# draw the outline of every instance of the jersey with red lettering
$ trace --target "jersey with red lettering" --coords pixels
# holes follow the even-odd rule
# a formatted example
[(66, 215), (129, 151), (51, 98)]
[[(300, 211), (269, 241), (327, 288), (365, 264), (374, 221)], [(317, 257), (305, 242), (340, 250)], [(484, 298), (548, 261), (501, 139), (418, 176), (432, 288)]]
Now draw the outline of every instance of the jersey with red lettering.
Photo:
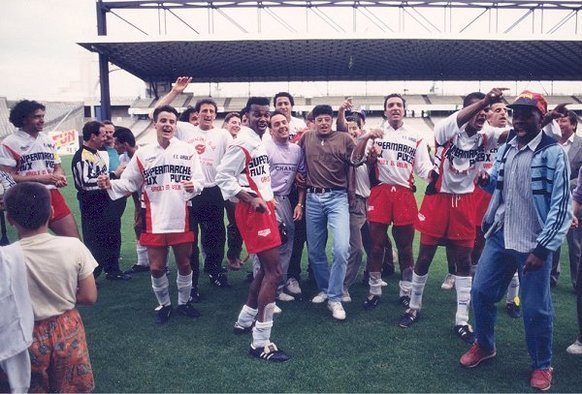
[[(188, 208), (191, 204), (189, 200), (195, 196), (201, 193), (204, 183), (204, 178), (198, 156), (193, 146), (173, 138), (165, 149), (157, 143), (147, 145), (137, 150), (118, 180), (111, 180), (111, 189), (107, 190), (111, 199), (117, 199), (141, 190), (141, 197), (142, 207), (145, 211), (146, 232), (156, 234), (190, 232)], [(194, 189), (191, 193), (185, 190), (180, 182), (190, 180), (194, 183)]]
[(237, 200), (234, 198), (240, 191), (244, 190), (253, 195), (261, 197), (265, 201), (273, 200), (274, 196), (271, 186), (271, 177), (267, 152), (264, 144), (261, 138), (258, 134), (251, 130), (242, 136), (239, 135), (229, 147), (220, 164), (217, 169), (216, 181), (221, 190), (224, 199)]
[(419, 132), (408, 128), (404, 125), (396, 130), (387, 123), (384, 127), (384, 133), (382, 139), (376, 139), (373, 143), (380, 149), (375, 168), (376, 176), (380, 183), (391, 185), (397, 185), (411, 189), (413, 189), (414, 183), (414, 178), (413, 173), (425, 180), (429, 180), (430, 172), (433, 168), (426, 141)]
[(486, 163), (491, 160), (489, 152), (497, 147), (498, 138), (505, 129), (492, 127), (487, 124), (484, 125), (483, 129), (470, 136), (466, 132), (467, 123), (459, 127), (457, 123), (458, 112), (437, 123), (434, 128), (436, 148), (435, 162), (439, 176), (435, 185), (436, 191), (445, 193), (458, 194), (472, 193), (474, 189), (474, 180), (483, 169)]
[[(46, 133), (40, 132), (36, 138), (21, 130), (18, 130), (5, 138), (0, 145), (0, 164), (15, 169), (15, 174), (22, 176), (34, 176), (52, 174), (56, 165), (60, 164), (61, 160), (56, 151), (54, 141)], [(49, 189), (56, 189), (55, 185), (49, 184), (45, 186)]]
[(214, 128), (207, 130), (202, 130), (197, 125), (191, 128), (177, 128), (175, 137), (184, 142), (191, 144), (196, 150), (200, 158), (200, 161), (206, 181), (204, 187), (211, 187), (216, 186), (216, 168), (224, 155), (228, 146), (234, 140), (227, 130), (219, 128)]

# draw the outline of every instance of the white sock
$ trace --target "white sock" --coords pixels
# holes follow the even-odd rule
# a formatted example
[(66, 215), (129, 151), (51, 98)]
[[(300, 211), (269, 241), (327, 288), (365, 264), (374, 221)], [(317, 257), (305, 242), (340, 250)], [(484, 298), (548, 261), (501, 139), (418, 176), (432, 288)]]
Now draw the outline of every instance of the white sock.
[(259, 319), (265, 322), (268, 321), (272, 321), (274, 313), (276, 306), (275, 302), (273, 302), (266, 305), (265, 306), (263, 310), (263, 316), (258, 316), (257, 319)]
[(381, 296), (382, 294), (381, 284), (382, 280), (381, 276), (381, 272), (370, 272), (369, 275), (369, 282), (368, 280), (369, 288), (369, 293), (372, 295)]
[(255, 321), (258, 310), (250, 307), (246, 305), (243, 305), (238, 317), (237, 322), (240, 326), (245, 327), (250, 327), (253, 323)]
[(178, 305), (183, 305), (187, 303), (190, 298), (190, 294), (192, 287), (192, 272), (186, 276), (182, 275), (178, 272), (176, 281), (178, 290)]
[(412, 290), (410, 304), (410, 309), (417, 310), (421, 310), (423, 292), (428, 278), (428, 273), (422, 276), (418, 275), (413, 272), (412, 279)]
[(406, 281), (402, 280), (400, 281), (399, 282), (399, 297), (408, 296), (410, 297), (412, 288), (412, 282), (410, 281)]
[(519, 293), (519, 288), (520, 286), (518, 273), (516, 272), (512, 278), (507, 290), (506, 298), (506, 302), (509, 303), (513, 303), (516, 296), (517, 297)]
[(468, 325), (469, 315), (469, 311), (471, 295), (470, 295), (472, 283), (472, 277), (470, 276), (466, 277), (462, 276), (455, 276), (455, 284), (457, 299), (457, 310), (455, 320), (455, 325)]
[(268, 321), (261, 322), (257, 321), (254, 326), (252, 332), (252, 345), (256, 348), (263, 347), (270, 343), (270, 338), (271, 330), (273, 325), (273, 321), (272, 320)]
[(169, 282), (167, 276), (165, 273), (162, 277), (158, 278), (151, 276), (152, 287), (155, 295), (158, 301), (159, 305), (164, 306), (172, 305), (169, 294)]
[(138, 241), (136, 245), (137, 261), (137, 265), (144, 266), (149, 266), (149, 259), (147, 251), (147, 247), (146, 247), (142, 245)]

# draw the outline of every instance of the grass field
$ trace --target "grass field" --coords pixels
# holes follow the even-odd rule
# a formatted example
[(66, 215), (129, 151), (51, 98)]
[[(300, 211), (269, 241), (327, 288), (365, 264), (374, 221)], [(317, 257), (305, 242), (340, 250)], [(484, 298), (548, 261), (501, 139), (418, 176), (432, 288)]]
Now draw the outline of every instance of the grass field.
[[(398, 275), (385, 278), (389, 282), (379, 307), (369, 312), (360, 307), (367, 289), (358, 282), (351, 290), (353, 302), (345, 306), (348, 318), (345, 322), (334, 321), (324, 305), (312, 305), (307, 299), (316, 293), (315, 285), (302, 281), (305, 300), (278, 304), (284, 311), (275, 318), (272, 339), (292, 356), (292, 360), (281, 365), (253, 359), (247, 353), (250, 337), (232, 335), (231, 328), (246, 297), (245, 268), (229, 275), (232, 289), (212, 288), (205, 277), (199, 282), (203, 300), (197, 307), (202, 313), (202, 318), (191, 320), (175, 315), (164, 327), (153, 324), (153, 308), (157, 306), (148, 274), (136, 274), (130, 282), (114, 282), (100, 279), (99, 300), (95, 306), (80, 308), (85, 324), (98, 392), (523, 392), (529, 391), (529, 359), (525, 346), (522, 321), (509, 318), (500, 303), (497, 327), (498, 357), (475, 369), (467, 370), (460, 367), (458, 359), (468, 348), (452, 331), (456, 301), (454, 291), (442, 291), (440, 285), (446, 271), (444, 252), (440, 249), (432, 265), (424, 298), (422, 319), (408, 330), (397, 327), (398, 316), (404, 311), (397, 303)], [(564, 350), (575, 338), (577, 331), (575, 320), (575, 301), (567, 266), (567, 248), (562, 249), (563, 272), (560, 284), (552, 291), (556, 313), (554, 339), (554, 382), (552, 392), (582, 392), (582, 358), (569, 355)], [(135, 263), (135, 242), (131, 224), (134, 204), (129, 201), (123, 223), (122, 269), (128, 268)], [(71, 176), (64, 194), (79, 223), (78, 208)], [(172, 261), (170, 279), (172, 301), (176, 300), (175, 267)], [(70, 174), (70, 158), (64, 158), (65, 170)]]

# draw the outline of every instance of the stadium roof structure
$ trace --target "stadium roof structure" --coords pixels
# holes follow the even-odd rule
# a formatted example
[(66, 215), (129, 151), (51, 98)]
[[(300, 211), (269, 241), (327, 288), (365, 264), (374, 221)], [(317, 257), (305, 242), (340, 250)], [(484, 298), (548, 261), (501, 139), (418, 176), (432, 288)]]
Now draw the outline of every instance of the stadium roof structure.
[(386, 37), (342, 38), (337, 36), (333, 38), (317, 38), (267, 39), (256, 36), (223, 39), (219, 38), (176, 40), (145, 39), (137, 41), (115, 41), (102, 37), (90, 42), (79, 43), (86, 49), (107, 56), (110, 62), (126, 70), (142, 80), (150, 82), (171, 82), (181, 75), (191, 75), (196, 82), (238, 82), (275, 81), (370, 80), (582, 80), (582, 40), (521, 39), (509, 40), (505, 37), (497, 39), (460, 38), (392, 38)]

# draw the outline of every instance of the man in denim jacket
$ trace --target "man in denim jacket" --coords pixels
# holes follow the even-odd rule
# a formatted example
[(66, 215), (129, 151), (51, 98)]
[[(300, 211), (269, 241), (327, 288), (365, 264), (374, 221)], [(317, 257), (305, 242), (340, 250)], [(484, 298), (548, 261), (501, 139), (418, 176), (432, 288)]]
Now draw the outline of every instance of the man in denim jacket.
[(572, 202), (569, 190), (569, 166), (566, 153), (554, 139), (541, 131), (543, 119), (547, 112), (547, 102), (541, 94), (524, 91), (510, 107), (513, 111), (513, 129), (506, 144), (499, 149), (494, 168), (488, 180), (489, 189), (494, 188), (492, 200), (485, 215), (482, 228), (486, 235), (486, 244), (480, 259), (472, 290), (472, 299), (476, 325), (476, 341), (472, 348), (460, 358), (460, 363), (466, 367), (474, 367), (483, 361), (496, 355), (494, 326), (496, 312), (495, 305), (502, 297), (516, 268), (520, 275), (526, 343), (532, 362), (531, 387), (545, 391), (551, 387), (552, 376), (551, 359), (552, 355), (553, 313), (549, 279), (552, 262), (552, 254), (561, 244), (572, 221)]

